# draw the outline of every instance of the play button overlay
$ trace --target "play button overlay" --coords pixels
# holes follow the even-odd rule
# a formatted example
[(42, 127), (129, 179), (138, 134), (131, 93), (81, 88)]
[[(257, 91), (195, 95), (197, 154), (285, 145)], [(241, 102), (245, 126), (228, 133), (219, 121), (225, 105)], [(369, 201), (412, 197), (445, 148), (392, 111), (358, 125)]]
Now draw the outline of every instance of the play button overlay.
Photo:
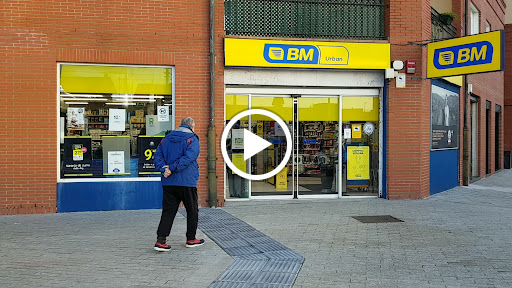
[[(291, 155), (292, 149), (292, 141), (291, 134), (285, 122), (275, 114), (269, 111), (260, 109), (251, 109), (238, 114), (231, 119), (226, 126), (222, 134), (221, 141), (221, 151), (225, 162), (231, 170), (241, 177), (251, 180), (263, 180), (274, 176), (285, 168)], [(234, 165), (228, 156), (226, 143), (229, 132), (237, 121), (243, 118), (254, 114), (267, 116), (277, 122), (283, 130), (287, 142), (285, 156), (278, 166), (273, 170), (264, 174), (258, 175), (252, 175), (244, 172)], [(244, 151), (243, 155), (244, 161), (246, 161), (253, 156), (269, 147), (272, 143), (254, 134), (245, 128), (243, 132), (244, 137), (243, 146)]]
[(260, 137), (251, 132), (246, 129), (245, 128), (243, 132), (244, 136), (244, 159), (245, 161), (249, 158), (263, 150), (272, 145), (273, 144)]

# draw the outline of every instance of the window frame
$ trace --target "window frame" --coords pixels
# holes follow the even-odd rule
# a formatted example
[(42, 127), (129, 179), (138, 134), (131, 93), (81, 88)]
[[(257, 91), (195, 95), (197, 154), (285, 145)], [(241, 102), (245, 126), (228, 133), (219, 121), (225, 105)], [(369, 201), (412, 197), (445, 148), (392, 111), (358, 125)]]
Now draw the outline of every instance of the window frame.
[(475, 35), (480, 34), (480, 12), (473, 3), (471, 3), (470, 10), (470, 35)]
[(94, 63), (72, 62), (57, 62), (56, 69), (57, 76), (56, 95), (56, 99), (57, 103), (56, 108), (57, 135), (56, 139), (57, 159), (57, 183), (91, 182), (131, 182), (135, 181), (146, 182), (154, 182), (161, 181), (161, 177), (130, 177), (108, 178), (61, 178), (61, 171), (61, 127), (60, 112), (61, 114), (60, 97), (61, 73), (60, 73), (62, 65), (72, 65), (95, 66), (106, 66), (125, 67), (148, 68), (162, 68), (171, 69), (172, 93), (171, 98), (172, 104), (171, 109), (172, 129), (175, 129), (176, 125), (175, 112), (175, 102), (176, 104), (175, 88), (176, 84), (175, 79), (175, 65), (141, 65), (125, 64)]

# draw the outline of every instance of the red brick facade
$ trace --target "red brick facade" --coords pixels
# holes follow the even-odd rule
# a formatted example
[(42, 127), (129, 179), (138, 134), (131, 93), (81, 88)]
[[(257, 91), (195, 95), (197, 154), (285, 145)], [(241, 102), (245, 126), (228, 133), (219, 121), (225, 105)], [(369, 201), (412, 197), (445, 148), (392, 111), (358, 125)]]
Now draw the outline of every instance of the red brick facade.
[(505, 50), (509, 53), (506, 53), (505, 74), (505, 80), (504, 113), (504, 151), (512, 151), (512, 53), (509, 52), (512, 51), (512, 24), (507, 24), (505, 27), (506, 33)]
[[(120, 64), (170, 65), (175, 67), (176, 122), (186, 116), (192, 116), (196, 122), (196, 132), (200, 136), (202, 149), (198, 160), (200, 167), (200, 179), (198, 185), (200, 206), (207, 206), (207, 153), (206, 136), (209, 120), (210, 71), (209, 66), (209, 1), (34, 1), (21, 0), (4, 2), (0, 7), (0, 49), (2, 53), (0, 79), (0, 214), (43, 213), (56, 212), (57, 152), (57, 62)], [(223, 126), (223, 63), (219, 59), (216, 66), (217, 81), (215, 114), (217, 135), (221, 134)], [(219, 0), (217, 4), (216, 30), (217, 58), (222, 60), (223, 3)], [(223, 173), (218, 173), (219, 201), (223, 198)], [(223, 162), (217, 161), (217, 171), (224, 171)], [(217, 158), (221, 159), (220, 147), (217, 147)]]
[[(386, 23), (386, 31), (388, 31), (391, 45), (391, 60), (415, 60), (417, 64), (416, 74), (407, 74), (407, 88), (395, 88), (395, 80), (389, 81), (387, 152), (387, 189), (389, 199), (412, 199), (429, 197), (430, 193), (430, 95), (431, 84), (426, 78), (426, 47), (412, 44), (411, 42), (426, 43), (431, 39), (430, 1), (391, 1), (385, 1), (389, 6), (390, 19)], [(499, 153), (500, 161), (499, 168), (503, 169), (503, 144), (500, 145), (500, 151), (495, 151), (495, 105), (504, 106), (504, 72), (495, 72), (468, 76), (468, 83), (473, 85), (473, 95), (479, 97), (479, 176), (483, 178), (490, 173), (495, 173), (495, 153)], [(505, 2), (501, 0), (474, 0), (474, 4), (480, 12), (480, 33), (485, 32), (486, 20), (491, 26), (491, 31), (504, 29)], [(459, 149), (459, 180), (462, 185), (464, 106), (464, 87), (460, 90)], [(452, 11), (463, 18), (465, 0), (452, 0)], [(489, 146), (486, 145), (486, 100), (491, 102), (489, 125)], [(453, 23), (458, 32), (458, 36), (464, 36), (464, 18)], [(500, 120), (500, 143), (503, 141), (503, 128), (505, 111)], [(486, 170), (487, 155), (489, 159), (489, 173)], [(510, 142), (512, 146), (512, 136), (510, 136)]]
[[(0, 7), (0, 48), (2, 52), (0, 74), (0, 214), (56, 213), (56, 196), (58, 143), (57, 120), (57, 62), (117, 64), (171, 65), (175, 67), (176, 122), (187, 115), (196, 119), (196, 131), (201, 140), (202, 151), (199, 157), (200, 175), (198, 186), (200, 206), (206, 206), (208, 196), (207, 177), (207, 130), (209, 122), (210, 65), (209, 60), (209, 1), (59, 1), (38, 1), (19, 0), (4, 2)], [(385, 19), (385, 30), (391, 44), (391, 60), (413, 60), (417, 62), (416, 74), (407, 74), (407, 88), (395, 88), (395, 80), (389, 80), (387, 138), (387, 195), (389, 199), (415, 199), (428, 197), (430, 193), (430, 102), (431, 81), (426, 79), (427, 63), (427, 47), (416, 44), (427, 43), (431, 38), (431, 8), (429, 0), (385, 0), (388, 7)], [(500, 168), (503, 167), (503, 144), (497, 152), (494, 145), (495, 134), (494, 115), (496, 104), (503, 107), (499, 134), (502, 142), (505, 137), (505, 150), (512, 150), (512, 127), (508, 126), (504, 135), (504, 121), (512, 124), (512, 73), (505, 74), (508, 80), (504, 82), (504, 71), (468, 76), (468, 83), (473, 84), (473, 94), (479, 98), (479, 176), (485, 177), (486, 154), (490, 155), (490, 173), (495, 171), (495, 152), (500, 154)], [(219, 138), (222, 132), (224, 108), (223, 53), (224, 1), (216, 1), (216, 83), (215, 122), (217, 134), (217, 186), (219, 206), (223, 206), (224, 171)], [(474, 5), (480, 10), (480, 31), (485, 32), (486, 21), (490, 23), (492, 30), (504, 29), (504, 17), (505, 5), (503, 0), (473, 0)], [(460, 179), (462, 183), (462, 172), (464, 89), (460, 90), (460, 135), (459, 139)], [(490, 128), (490, 146), (486, 146), (485, 134), (486, 120), (485, 101), (491, 101)], [(461, 17), (464, 13), (464, 0), (452, 0), (452, 10)], [(455, 22), (459, 36), (463, 35), (463, 23), (462, 19)], [(512, 28), (507, 26), (508, 35), (507, 46), (512, 49)], [(508, 69), (512, 66), (512, 57), (507, 53)], [(504, 100), (504, 90), (509, 96)]]
[(389, 35), (391, 46), (391, 60), (416, 60), (416, 74), (407, 74), (406, 81), (406, 88), (396, 88), (395, 79), (389, 82), (388, 106), (387, 163), (387, 194), (389, 199), (411, 199), (424, 198), (430, 195), (429, 173), (430, 169), (430, 97), (430, 81), (426, 79), (426, 66), (427, 50), (425, 46), (409, 44), (414, 41), (420, 43), (424, 40), (429, 40), (431, 36), (430, 23), (430, 6), (429, 1), (417, 0), (412, 1), (408, 0), (396, 1), (391, 0), (389, 8), (391, 16), (390, 20)]

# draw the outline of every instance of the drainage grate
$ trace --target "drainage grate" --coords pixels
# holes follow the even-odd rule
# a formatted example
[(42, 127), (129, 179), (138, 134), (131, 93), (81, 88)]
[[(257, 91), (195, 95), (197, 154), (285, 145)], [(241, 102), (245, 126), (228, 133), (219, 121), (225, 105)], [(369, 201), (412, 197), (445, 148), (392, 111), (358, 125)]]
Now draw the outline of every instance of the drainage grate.
[(362, 223), (380, 223), (399, 222), (404, 222), (404, 221), (389, 215), (377, 215), (375, 216), (353, 216), (351, 217), (355, 219)]

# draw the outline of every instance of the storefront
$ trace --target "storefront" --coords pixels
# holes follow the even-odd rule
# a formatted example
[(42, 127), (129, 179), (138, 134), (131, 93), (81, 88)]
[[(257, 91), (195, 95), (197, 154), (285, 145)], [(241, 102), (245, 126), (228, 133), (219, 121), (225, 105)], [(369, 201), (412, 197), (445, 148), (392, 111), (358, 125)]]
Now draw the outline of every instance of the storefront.
[(156, 148), (167, 131), (174, 129), (174, 68), (170, 66), (100, 65), (69, 63), (58, 63), (59, 151), (59, 175), (57, 187), (57, 207), (60, 212), (90, 210), (136, 209), (158, 207), (161, 197), (160, 172), (155, 172), (153, 160)]
[[(385, 158), (385, 119), (383, 111), (385, 107), (384, 70), (390, 66), (389, 44), (289, 41), (274, 41), (227, 38), (225, 44), (226, 57), (225, 78), (225, 120), (229, 121), (237, 114), (248, 109), (264, 109), (277, 114), (287, 125), (292, 134), (293, 143), (286, 143), (282, 128), (271, 119), (261, 115), (254, 115), (239, 121), (228, 137), (228, 153), (236, 166), (252, 174), (262, 174), (272, 171), (283, 159), (287, 145), (292, 145), (292, 155), (286, 167), (275, 176), (263, 181), (249, 181), (238, 176), (226, 167), (226, 181), (225, 198), (229, 200), (248, 198), (256, 199), (277, 198), (281, 199), (304, 198), (385, 197), (385, 179), (383, 170)], [(239, 157), (243, 151), (243, 137), (240, 131), (244, 128), (274, 144), (245, 162)]]

